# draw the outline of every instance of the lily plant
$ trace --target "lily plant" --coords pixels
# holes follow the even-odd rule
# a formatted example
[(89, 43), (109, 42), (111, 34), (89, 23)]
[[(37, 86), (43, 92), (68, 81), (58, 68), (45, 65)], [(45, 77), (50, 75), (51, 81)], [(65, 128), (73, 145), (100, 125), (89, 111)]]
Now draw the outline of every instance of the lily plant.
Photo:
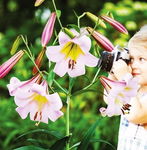
[[(99, 17), (89, 12), (84, 12), (81, 16), (77, 16), (77, 25), (73, 26), (70, 28), (64, 28), (60, 20), (60, 11), (56, 7), (54, 0), (52, 0), (55, 11), (51, 13), (42, 33), (40, 40), (41, 51), (37, 54), (37, 58), (35, 59), (29, 46), (27, 39), (23, 36), (19, 36), (13, 50), (19, 47), (18, 45), (20, 37), (26, 46), (26, 50), (20, 50), (6, 62), (0, 66), (0, 78), (3, 78), (22, 57), (25, 53), (33, 63), (32, 79), (21, 81), (16, 77), (12, 77), (8, 86), (9, 95), (14, 97), (14, 101), (16, 105), (16, 111), (22, 119), (26, 119), (29, 116), (38, 126), (40, 122), (48, 124), (50, 119), (53, 122), (64, 118), (66, 129), (65, 136), (54, 144), (64, 142), (64, 144), (59, 148), (69, 150), (78, 146), (78, 150), (88, 149), (88, 145), (90, 142), (90, 137), (93, 133), (98, 123), (97, 121), (88, 132), (83, 140), (72, 146), (70, 140), (72, 135), (70, 129), (70, 117), (71, 101), (74, 96), (85, 92), (94, 91), (90, 88), (99, 81), (99, 73), (102, 68), (97, 66), (100, 58), (99, 51), (96, 50), (100, 46), (105, 51), (113, 52), (114, 46), (111, 41), (96, 29), (97, 26), (103, 26), (106, 30), (105, 21), (121, 32), (126, 34), (128, 32), (123, 25), (108, 16), (101, 16)], [(107, 78), (101, 75), (100, 80), (106, 90), (107, 108), (101, 108), (100, 111), (103, 116), (107, 116), (120, 115), (129, 112), (130, 103), (130, 98), (136, 95), (138, 84), (136, 78), (130, 78), (126, 81), (114, 81)], [(80, 76), (89, 79), (80, 90), (74, 91), (73, 88), (75, 86), (76, 80)], [(85, 16), (85, 15), (95, 22), (95, 27), (85, 26), (81, 28), (80, 23), (80, 19)], [(58, 80), (60, 77), (65, 78), (70, 80), (66, 86), (62, 86)], [(95, 67), (94, 72), (89, 76), (87, 75), (88, 67)], [(55, 26), (56, 18), (61, 28), (59, 32), (55, 31)], [(40, 5), (46, 0), (35, 0), (35, 7)], [(59, 145), (54, 145), (48, 149), (55, 149)], [(66, 97), (63, 104), (62, 94)], [(45, 58), (48, 65), (42, 63)], [(41, 70), (43, 65), (45, 69)]]

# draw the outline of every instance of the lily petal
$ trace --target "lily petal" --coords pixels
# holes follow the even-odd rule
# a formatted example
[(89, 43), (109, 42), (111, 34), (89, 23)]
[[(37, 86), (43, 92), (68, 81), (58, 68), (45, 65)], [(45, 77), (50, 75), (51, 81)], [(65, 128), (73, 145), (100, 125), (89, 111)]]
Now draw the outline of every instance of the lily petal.
[(63, 77), (66, 73), (68, 69), (68, 63), (66, 59), (66, 61), (64, 60), (60, 61), (62, 62), (57, 62), (54, 69), (54, 72), (61, 77)]

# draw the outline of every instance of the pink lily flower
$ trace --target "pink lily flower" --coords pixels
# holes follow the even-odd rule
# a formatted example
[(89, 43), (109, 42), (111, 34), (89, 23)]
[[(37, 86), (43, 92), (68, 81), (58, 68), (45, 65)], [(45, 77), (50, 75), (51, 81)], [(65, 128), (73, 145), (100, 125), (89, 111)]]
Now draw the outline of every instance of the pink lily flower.
[(107, 91), (107, 108), (102, 107), (101, 109), (100, 107), (100, 111), (103, 116), (107, 116), (106, 115), (110, 117), (114, 115), (119, 115), (123, 114), (128, 113), (130, 105), (130, 99), (136, 95), (137, 94), (138, 86), (138, 80), (135, 78), (131, 78), (126, 81), (128, 82), (122, 81), (115, 81), (111, 80), (106, 77), (102, 76), (100, 81), (101, 81), (104, 86), (104, 88), (109, 85), (109, 92), (107, 87)]
[(15, 77), (12, 77), (10, 80), (10, 84), (7, 85), (9, 92), (10, 96), (15, 96), (15, 92), (17, 92), (17, 90), (23, 88), (24, 91), (28, 92), (31, 86), (35, 83), (39, 84), (41, 82), (42, 78), (40, 75), (41, 74), (38, 74), (34, 76), (29, 80), (25, 81), (21, 81)]
[[(14, 96), (14, 99), (17, 106), (16, 111), (18, 112), (22, 119), (25, 119), (28, 115), (30, 112), (30, 119), (36, 121), (41, 122), (48, 123), (48, 119), (49, 119), (54, 122), (55, 121), (64, 114), (63, 113), (63, 112), (59, 110), (63, 107), (62, 102), (58, 94), (57, 93), (51, 94), (49, 94), (48, 90), (48, 86), (46, 81), (44, 79), (41, 84), (35, 83), (33, 82), (35, 81), (27, 82), (21, 82), (16, 78), (12, 78), (8, 87), (10, 94)], [(11, 87), (15, 86), (15, 90)], [(11, 94), (12, 92), (12, 88), (13, 90), (13, 94)]]
[(120, 32), (125, 33), (123, 34), (128, 34), (128, 32), (126, 28), (120, 23), (112, 18), (108, 16), (103, 16), (105, 15), (101, 16), (102, 19), (107, 22), (117, 30)]
[(0, 78), (2, 78), (8, 74), (9, 72), (13, 67), (21, 58), (23, 56), (24, 52), (25, 51), (21, 50), (14, 55), (8, 60), (0, 66)]
[(89, 37), (85, 35), (81, 35), (77, 32), (74, 30), (70, 30), (74, 33), (75, 37), (71, 39), (68, 35), (61, 31), (59, 34), (59, 44), (61, 45), (55, 46), (51, 46), (47, 47), (47, 49), (46, 54), (49, 60), (56, 63), (54, 70), (55, 73), (61, 77), (65, 75), (67, 73), (72, 77), (76, 77), (85, 74), (85, 65), (90, 67), (94, 67), (96, 66), (98, 62), (98, 58), (89, 53), (89, 51), (91, 47), (91, 41)]
[(56, 18), (56, 13), (54, 12), (52, 13), (51, 14), (47, 23), (45, 26), (45, 27), (42, 34), (41, 41), (43, 47), (47, 47), (46, 46), (50, 40), (52, 36), (55, 22)]
[(94, 28), (88, 27), (87, 26), (87, 30), (92, 36), (101, 47), (105, 49), (104, 50), (111, 52), (114, 48), (113, 44), (111, 43), (109, 39), (108, 39), (104, 36), (98, 32), (93, 29)]

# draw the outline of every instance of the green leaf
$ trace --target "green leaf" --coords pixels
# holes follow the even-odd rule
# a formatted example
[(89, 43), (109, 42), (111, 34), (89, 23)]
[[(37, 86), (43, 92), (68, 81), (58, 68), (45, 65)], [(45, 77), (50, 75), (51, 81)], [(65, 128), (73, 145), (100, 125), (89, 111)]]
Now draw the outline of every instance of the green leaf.
[(54, 70), (51, 70), (48, 75), (48, 83), (50, 87), (52, 86), (55, 75), (56, 74), (52, 71)]
[(87, 150), (89, 144), (92, 136), (93, 136), (94, 133), (96, 128), (100, 121), (100, 119), (98, 119), (88, 130), (85, 134), (80, 144), (81, 145), (79, 145), (77, 150)]
[(74, 29), (78, 32), (80, 33), (80, 29), (77, 25), (73, 24), (69, 24), (66, 26)]
[(56, 141), (50, 148), (50, 150), (64, 150), (64, 149), (66, 145), (66, 143), (69, 139), (69, 137), (65, 136), (67, 137), (65, 137), (61, 139)]
[(19, 36), (17, 36), (16, 40), (14, 42), (10, 51), (11, 56), (12, 55), (15, 54), (15, 53), (17, 50), (19, 46), (22, 42), (22, 39), (20, 34)]
[(22, 138), (27, 135), (37, 133), (43, 133), (56, 137), (58, 139), (59, 139), (63, 137), (60, 133), (59, 135), (59, 132), (55, 131), (51, 131), (43, 129), (36, 129), (38, 130), (33, 130), (23, 134), (16, 138), (16, 141), (20, 139), (21, 138)]
[(71, 90), (74, 85), (76, 78), (73, 78), (69, 77), (69, 91), (71, 91)]
[(89, 142), (95, 143), (93, 142), (99, 142), (104, 143), (108, 145), (114, 150), (116, 150), (116, 149), (112, 144), (105, 140), (99, 139), (93, 139)]
[(45, 149), (31, 145), (29, 146), (25, 146), (14, 149), (15, 150), (48, 150), (50, 149)]
[(61, 15), (61, 10), (56, 10), (56, 14), (59, 19)]

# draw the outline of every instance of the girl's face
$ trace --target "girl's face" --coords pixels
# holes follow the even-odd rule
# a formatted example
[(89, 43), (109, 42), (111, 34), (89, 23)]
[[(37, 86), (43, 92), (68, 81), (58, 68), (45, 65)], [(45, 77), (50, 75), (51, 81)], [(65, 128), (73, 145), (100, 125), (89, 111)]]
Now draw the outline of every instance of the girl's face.
[(132, 69), (132, 74), (134, 77), (138, 77), (139, 79), (139, 84), (142, 86), (147, 86), (147, 49), (142, 46), (131, 46), (130, 50), (129, 48), (130, 57), (131, 61), (130, 59), (130, 65)]

